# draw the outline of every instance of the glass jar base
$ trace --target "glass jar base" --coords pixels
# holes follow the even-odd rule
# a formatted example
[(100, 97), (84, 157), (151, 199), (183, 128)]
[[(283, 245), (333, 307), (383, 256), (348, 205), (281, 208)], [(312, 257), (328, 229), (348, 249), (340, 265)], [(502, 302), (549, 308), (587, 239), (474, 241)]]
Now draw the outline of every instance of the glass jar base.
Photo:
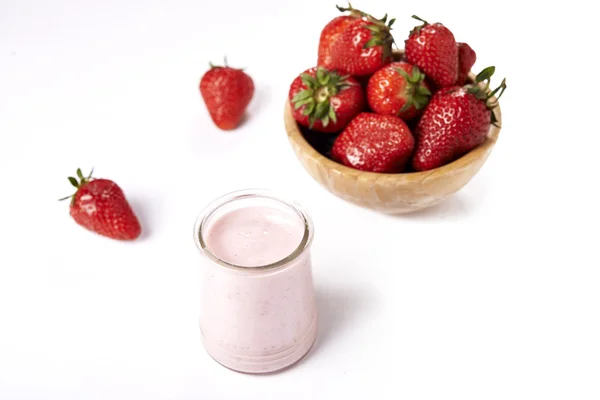
[(278, 352), (265, 354), (256, 355), (245, 352), (238, 352), (226, 348), (219, 344), (207, 339), (201, 332), (203, 345), (208, 354), (217, 362), (223, 366), (234, 371), (243, 373), (256, 374), (273, 373), (287, 368), (293, 365), (299, 361), (310, 351), (316, 340), (318, 327), (316, 312), (313, 320), (304, 336), (298, 340), (290, 347)]

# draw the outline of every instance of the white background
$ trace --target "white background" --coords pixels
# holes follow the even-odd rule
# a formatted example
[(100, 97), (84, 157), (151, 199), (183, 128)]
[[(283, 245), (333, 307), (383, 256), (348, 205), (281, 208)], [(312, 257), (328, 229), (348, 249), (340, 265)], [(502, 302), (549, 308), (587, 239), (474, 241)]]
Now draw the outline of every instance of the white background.
[[(598, 156), (597, 88), (593, 12), (574, 1), (559, 7), (525, 2), (434, 1), (412, 2), (354, 0), (353, 5), (379, 16), (386, 12), (398, 18), (394, 31), (399, 44), (414, 25), (411, 14), (443, 23), (478, 52), (477, 70), (492, 64), (497, 66), (496, 85), (505, 76), (509, 87), (501, 100), (504, 122), (499, 142), (482, 170), (465, 188), (441, 206), (406, 217), (385, 216), (347, 204), (320, 187), (304, 172), (287, 142), (281, 117), (289, 83), (297, 74), (314, 64), (320, 29), (338, 13), (332, 1), (49, 1), (1, 0), (0, 9), (0, 399), (437, 399), (600, 399), (600, 265), (598, 253)], [(283, 373), (265, 376), (241, 375), (217, 365), (204, 351), (198, 339), (199, 257), (192, 239), (193, 220), (208, 201), (227, 192), (248, 187), (264, 187), (283, 191), (302, 203), (312, 215), (317, 229), (312, 258), (321, 314), (318, 343), (305, 360)], [(97, 176), (114, 179), (125, 191), (145, 227), (142, 240), (121, 244), (84, 231), (68, 216), (68, 203), (56, 200), (73, 192), (66, 178), (78, 167), (88, 170), (94, 165)], [(219, 62), (225, 54), (233, 66), (246, 67), (257, 87), (247, 123), (234, 132), (220, 132), (211, 122), (198, 92), (198, 82), (210, 62)]]

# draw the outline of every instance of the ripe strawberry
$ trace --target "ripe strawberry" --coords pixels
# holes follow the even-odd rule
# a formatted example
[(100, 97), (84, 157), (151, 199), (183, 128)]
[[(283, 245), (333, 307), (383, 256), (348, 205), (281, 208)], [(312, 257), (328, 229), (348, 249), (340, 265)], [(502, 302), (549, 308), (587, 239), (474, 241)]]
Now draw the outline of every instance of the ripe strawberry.
[(358, 76), (363, 76), (372, 74), (385, 65), (392, 61), (391, 47), (393, 40), (390, 31), (395, 19), (391, 19), (386, 25), (387, 15), (380, 20), (367, 16), (363, 19), (359, 19), (349, 24), (339, 37), (333, 44), (331, 50), (331, 55), (333, 68), (343, 73)]
[(225, 66), (217, 66), (210, 64), (211, 68), (202, 76), (200, 83), (200, 91), (211, 118), (217, 127), (223, 130), (231, 130), (236, 128), (240, 123), (246, 109), (254, 94), (254, 84), (252, 78), (245, 73), (242, 69), (236, 69), (228, 66), (225, 59)]
[(377, 71), (370, 79), (367, 88), (367, 100), (370, 107), (374, 112), (381, 114), (394, 115), (399, 117), (406, 121), (415, 118), (427, 104), (431, 95), (427, 85), (424, 80), (425, 76), (416, 66), (403, 61), (391, 63)]
[(405, 122), (394, 116), (363, 112), (354, 118), (336, 139), (332, 149), (332, 158), (344, 165), (365, 171), (388, 173), (402, 172), (407, 164), (414, 147), (414, 138)]
[(320, 67), (314, 67), (305, 71), (293, 80), (289, 90), (289, 99), (293, 109), (293, 116), (298, 123), (313, 130), (328, 133), (338, 132), (344, 128), (350, 120), (365, 108), (366, 104), (363, 91), (359, 83), (355, 78), (348, 76), (341, 76), (336, 72)]
[[(417, 141), (412, 162), (413, 168), (418, 171), (428, 170), (442, 166), (460, 157), (483, 142), (487, 136), (491, 124), (496, 122), (495, 115), (492, 110), (497, 104), (497, 99), (492, 101), (491, 97), (500, 91), (497, 98), (501, 96), (506, 87), (505, 79), (497, 89), (488, 94), (489, 80), (494, 73), (495, 67), (488, 67), (478, 74), (475, 84), (463, 86), (455, 86), (442, 89), (434, 95), (425, 110), (417, 126), (416, 133)], [(485, 86), (481, 87), (480, 83), (486, 81)]]
[(458, 58), (459, 62), (458, 69), (458, 78), (456, 84), (460, 86), (464, 85), (467, 81), (468, 75), (476, 61), (476, 52), (466, 43), (461, 42), (457, 43), (458, 49)]
[(318, 51), (318, 57), (317, 66), (321, 66), (329, 69), (333, 69), (331, 50), (333, 44), (339, 37), (346, 27), (353, 22), (365, 16), (366, 14), (359, 10), (352, 8), (349, 2), (347, 9), (336, 5), (339, 11), (344, 12), (349, 11), (351, 14), (339, 16), (331, 20), (323, 29), (320, 36)]
[(450, 30), (440, 23), (431, 24), (413, 15), (413, 18), (423, 22), (423, 24), (414, 28), (405, 42), (405, 50), (407, 61), (412, 64), (417, 65), (439, 88), (450, 86), (456, 83), (458, 76), (458, 48), (454, 36)]
[(83, 176), (79, 168), (77, 174), (79, 181), (73, 177), (68, 178), (72, 185), (77, 188), (75, 194), (60, 200), (71, 198), (70, 209), (70, 215), (78, 224), (91, 231), (116, 240), (135, 240), (141, 233), (141, 226), (135, 214), (127, 201), (123, 192), (117, 184), (110, 180), (92, 178), (92, 172), (88, 177)]
[(356, 20), (356, 18), (350, 15), (342, 15), (344, 16), (339, 16), (331, 20), (323, 29), (321, 33), (319, 42), (317, 66), (321, 66), (329, 69), (333, 68), (331, 53), (331, 49), (333, 44), (347, 26)]

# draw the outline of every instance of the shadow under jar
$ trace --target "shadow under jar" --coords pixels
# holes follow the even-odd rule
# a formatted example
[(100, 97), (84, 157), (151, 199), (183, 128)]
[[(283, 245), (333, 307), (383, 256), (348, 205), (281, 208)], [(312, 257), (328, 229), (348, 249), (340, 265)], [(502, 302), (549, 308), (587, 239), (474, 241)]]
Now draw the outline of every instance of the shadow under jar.
[(301, 207), (266, 190), (243, 190), (226, 195), (209, 204), (196, 221), (194, 237), (197, 245), (203, 255), (200, 328), (205, 349), (220, 364), (236, 371), (250, 373), (267, 373), (283, 369), (297, 362), (309, 351), (315, 341), (317, 332), (317, 310), (313, 282), (310, 249), (313, 238), (313, 225), (309, 216)]

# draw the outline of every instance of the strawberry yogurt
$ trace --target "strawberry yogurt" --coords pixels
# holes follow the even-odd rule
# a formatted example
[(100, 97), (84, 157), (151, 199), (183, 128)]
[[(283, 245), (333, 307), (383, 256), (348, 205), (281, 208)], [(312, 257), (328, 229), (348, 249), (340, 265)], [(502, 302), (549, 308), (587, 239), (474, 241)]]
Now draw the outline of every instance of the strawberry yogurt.
[(316, 339), (317, 327), (317, 311), (314, 292), (310, 252), (313, 236), (313, 223), (303, 209), (265, 190), (248, 190), (233, 193), (219, 198), (209, 205), (198, 219), (195, 228), (195, 240), (203, 255), (200, 328), (205, 349), (218, 362), (227, 367), (240, 372), (257, 373), (273, 372), (293, 364), (307, 353)]

